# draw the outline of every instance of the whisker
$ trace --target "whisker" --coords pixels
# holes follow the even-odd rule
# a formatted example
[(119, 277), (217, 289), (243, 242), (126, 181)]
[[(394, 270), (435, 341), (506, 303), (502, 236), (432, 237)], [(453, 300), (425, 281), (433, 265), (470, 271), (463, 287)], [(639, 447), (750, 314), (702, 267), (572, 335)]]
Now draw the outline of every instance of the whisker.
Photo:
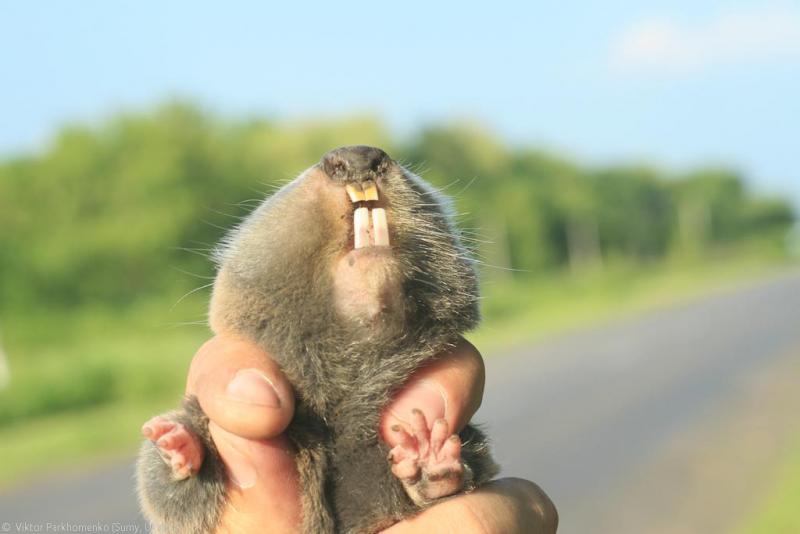
[(213, 286), (213, 282), (193, 289), (182, 296), (173, 304), (170, 310), (174, 310), (175, 307), (186, 298), (190, 295), (197, 292), (210, 287)]
[(177, 267), (175, 266), (170, 266), (170, 268), (174, 270), (193, 277), (208, 280), (214, 280), (215, 276), (200, 275), (200, 274), (193, 273)]

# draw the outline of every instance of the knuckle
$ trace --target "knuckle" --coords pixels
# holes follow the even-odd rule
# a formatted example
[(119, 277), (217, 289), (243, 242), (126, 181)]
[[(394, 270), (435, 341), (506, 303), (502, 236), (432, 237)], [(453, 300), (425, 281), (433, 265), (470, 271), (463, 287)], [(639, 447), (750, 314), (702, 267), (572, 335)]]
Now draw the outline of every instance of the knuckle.
[(455, 352), (457, 358), (467, 373), (474, 377), (476, 381), (482, 384), (485, 379), (485, 365), (482, 357), (477, 348), (463, 337), (456, 347)]
[(541, 488), (536, 483), (521, 479), (517, 479), (516, 482), (522, 493), (528, 508), (538, 519), (543, 526), (546, 532), (556, 532), (559, 521), (559, 517), (558, 512), (553, 502)]

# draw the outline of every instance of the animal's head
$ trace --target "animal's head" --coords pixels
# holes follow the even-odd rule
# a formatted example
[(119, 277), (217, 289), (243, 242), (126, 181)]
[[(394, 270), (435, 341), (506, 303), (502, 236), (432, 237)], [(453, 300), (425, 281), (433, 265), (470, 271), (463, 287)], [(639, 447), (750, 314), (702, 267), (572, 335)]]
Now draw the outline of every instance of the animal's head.
[(288, 345), (306, 350), (315, 345), (332, 343), (347, 346), (373, 342), (399, 342), (405, 338), (439, 332), (461, 332), (474, 327), (479, 318), (477, 282), (473, 262), (462, 245), (452, 221), (450, 204), (429, 185), (376, 148), (361, 145), (330, 150), (321, 160), (263, 202), (222, 244), (217, 255), (219, 266), (211, 304), (210, 319), (212, 329), (245, 335), (281, 350)]

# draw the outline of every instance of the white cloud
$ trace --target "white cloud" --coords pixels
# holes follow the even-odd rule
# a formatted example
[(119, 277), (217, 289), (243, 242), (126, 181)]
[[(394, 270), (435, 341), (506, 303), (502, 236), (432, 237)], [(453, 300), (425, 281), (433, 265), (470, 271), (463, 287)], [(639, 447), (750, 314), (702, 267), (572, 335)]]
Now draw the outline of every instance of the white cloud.
[(702, 24), (693, 25), (683, 24), (670, 17), (655, 17), (641, 20), (625, 30), (614, 42), (611, 49), (611, 66), (626, 71), (687, 72), (700, 70), (719, 65), (748, 63), (781, 57), (800, 57), (800, 9), (795, 5), (773, 5), (723, 10)]

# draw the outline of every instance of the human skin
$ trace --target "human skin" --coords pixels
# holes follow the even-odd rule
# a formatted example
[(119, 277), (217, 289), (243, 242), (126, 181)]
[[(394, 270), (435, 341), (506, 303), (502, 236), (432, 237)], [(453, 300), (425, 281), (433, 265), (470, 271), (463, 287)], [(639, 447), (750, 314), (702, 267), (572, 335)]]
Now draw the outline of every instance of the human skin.
[[(294, 414), (294, 399), (291, 386), (268, 354), (256, 344), (221, 333), (201, 346), (191, 364), (185, 392), (196, 396), (210, 420), (211, 435), (230, 476), (227, 504), (223, 512), (218, 533), (239, 534), (245, 532), (290, 532), (299, 530), (301, 513), (299, 496), (300, 492), (291, 445), (282, 434)], [(519, 479), (500, 479), (485, 485), (473, 493), (445, 499), (414, 517), (398, 523), (385, 531), (392, 534), (407, 534), (437, 532), (524, 533), (554, 533), (558, 520), (555, 507), (543, 491), (533, 483)], [(381, 419), (380, 434), (390, 447), (397, 444), (391, 426), (408, 422), (412, 409), (421, 409), (429, 422), (444, 417), (456, 432), (464, 427), (480, 406), (484, 384), (484, 366), (480, 353), (467, 341), (462, 338), (452, 351), (438, 356), (433, 363), (416, 372), (387, 408)]]

